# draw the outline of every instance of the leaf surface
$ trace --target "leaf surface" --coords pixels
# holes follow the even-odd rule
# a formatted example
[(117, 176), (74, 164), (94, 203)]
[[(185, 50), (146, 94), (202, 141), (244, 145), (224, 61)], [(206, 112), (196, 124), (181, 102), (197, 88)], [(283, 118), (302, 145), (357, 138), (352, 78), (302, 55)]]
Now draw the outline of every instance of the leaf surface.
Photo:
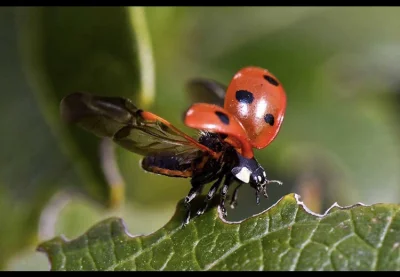
[(97, 224), (80, 237), (70, 241), (60, 237), (55, 238), (40, 245), (38, 250), (46, 252), (51, 262), (51, 270), (238, 270), (400, 270), (400, 226), (399, 205), (391, 204), (378, 204), (367, 206), (360, 204), (344, 208), (334, 205), (324, 215), (312, 214), (294, 193), (284, 197), (268, 210), (240, 222), (227, 222), (220, 219), (218, 208), (212, 208), (202, 216), (193, 219), (187, 227), (181, 228), (181, 222), (185, 211), (181, 201), (178, 206), (175, 214), (165, 227), (147, 236), (132, 236), (128, 234), (122, 220), (118, 218), (111, 218)]

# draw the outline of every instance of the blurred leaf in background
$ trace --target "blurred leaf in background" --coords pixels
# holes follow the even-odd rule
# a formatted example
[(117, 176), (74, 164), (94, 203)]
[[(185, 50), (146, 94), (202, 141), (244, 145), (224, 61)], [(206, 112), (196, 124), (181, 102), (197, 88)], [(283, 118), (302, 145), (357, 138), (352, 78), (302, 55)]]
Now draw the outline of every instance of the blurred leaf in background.
[(124, 191), (117, 187), (124, 184), (113, 184), (110, 191), (109, 184), (99, 162), (99, 154), (100, 150), (99, 139), (70, 126), (61, 121), (59, 107), (60, 100), (69, 93), (77, 91), (87, 91), (103, 95), (118, 95), (132, 98), (138, 91), (140, 87), (140, 76), (135, 38), (131, 34), (128, 14), (126, 8), (107, 8), (95, 7), (91, 8), (69, 7), (39, 7), (35, 8), (18, 8), (18, 20), (21, 40), (20, 42), (23, 60), (29, 80), (33, 87), (43, 113), (60, 142), (73, 162), (74, 166), (80, 174), (83, 186), (78, 186), (85, 189), (86, 193), (101, 203), (108, 204), (113, 190)]
[[(21, 240), (18, 247), (37, 242), (38, 219), (44, 204), (58, 189), (72, 189), (82, 192), (103, 206), (119, 206), (124, 196), (122, 178), (118, 178), (119, 183), (110, 183), (107, 174), (113, 164), (109, 158), (103, 166), (100, 156), (105, 153), (104, 146), (108, 147), (106, 155), (113, 154), (109, 144), (66, 124), (60, 120), (59, 104), (62, 97), (69, 93), (79, 90), (129, 97), (147, 105), (151, 103), (154, 92), (152, 85), (154, 81), (151, 46), (143, 43), (150, 43), (142, 8), (78, 8), (37, 7), (9, 9), (2, 10), (8, 16), (4, 26), (10, 23), (14, 24), (14, 31), (9, 33), (8, 46), (18, 47), (21, 51), (12, 57), (20, 72), (24, 70), (27, 77), (24, 89), (18, 89), (24, 97), (30, 91), (29, 98), (24, 100), (28, 106), (41, 109), (40, 119), (46, 131), (39, 131), (36, 138), (40, 142), (34, 145), (35, 141), (29, 143), (35, 150), (26, 151), (28, 157), (43, 144), (43, 150), (37, 157), (40, 162), (33, 164), (44, 171), (44, 179), (38, 185), (43, 186), (44, 192), (36, 187), (34, 191), (37, 196), (29, 194), (38, 207), (34, 209), (24, 206), (30, 222), (24, 222), (27, 227), (32, 226), (32, 235), (25, 234), (30, 243), (22, 241), (24, 223), (16, 240)], [(22, 180), (7, 177), (15, 175), (17, 168), (8, 163), (5, 174), (6, 181), (14, 185)], [(37, 125), (32, 117), (28, 114), (29, 110), (25, 112), (10, 108), (14, 112), (18, 112), (33, 122), (25, 122), (30, 127)], [(55, 144), (56, 150), (52, 150), (49, 140), (59, 144), (63, 151), (63, 155)], [(19, 144), (15, 139), (18, 135), (7, 136), (11, 143)], [(18, 161), (15, 166), (23, 165), (18, 157), (24, 155), (13, 152)], [(144, 78), (139, 72), (144, 63), (146, 71)], [(11, 101), (19, 102), (14, 93), (10, 93)], [(23, 133), (24, 127), (19, 124), (15, 131)], [(143, 61), (138, 57), (139, 53), (147, 58)], [(32, 178), (34, 174), (21, 175), (26, 178)], [(141, 37), (141, 43), (139, 47), (136, 38)], [(14, 91), (17, 89), (4, 87), (5, 90)], [(27, 120), (18, 116), (17, 120)], [(6, 153), (5, 160), (11, 156)], [(11, 251), (2, 251), (10, 255)], [(8, 227), (14, 228), (16, 223)], [(17, 205), (20, 210), (23, 205)], [(18, 61), (18, 54), (22, 59)], [(48, 233), (40, 235), (53, 235)]]
[(71, 171), (69, 162), (62, 154), (58, 147), (58, 143), (54, 138), (44, 120), (26, 81), (18, 58), (17, 31), (15, 24), (15, 9), (4, 7), (0, 11), (0, 36), (2, 42), (0, 46), (1, 64), (0, 84), (2, 92), (0, 126), (3, 131), (0, 160), (1, 164), (0, 171), (0, 219), (2, 223), (0, 229), (0, 268), (5, 268), (7, 260), (23, 247), (37, 244), (38, 219), (47, 199), (57, 190), (69, 184), (78, 183), (78, 177)]
[[(290, 192), (313, 191), (302, 195), (306, 204), (322, 212), (335, 201), (344, 206), (356, 203), (399, 202), (400, 131), (397, 123), (399, 103), (396, 68), (399, 57), (393, 49), (399, 49), (400, 8), (389, 7), (215, 7), (144, 7), (155, 64), (155, 103), (145, 106), (184, 130), (182, 114), (190, 103), (184, 89), (185, 82), (191, 77), (209, 77), (226, 84), (242, 66), (255, 65), (267, 68), (276, 75), (285, 87), (288, 97), (287, 113), (280, 134), (270, 146), (256, 154), (272, 179), (283, 179), (284, 187), (270, 187), (270, 198), (257, 207), (254, 203), (254, 193), (246, 186), (240, 191), (238, 208), (229, 214), (229, 219), (241, 219), (272, 205), (283, 195)], [(24, 246), (33, 245), (36, 231), (43, 229), (37, 221), (46, 200), (59, 189), (79, 188), (98, 202), (76, 196), (67, 200), (54, 222), (54, 233), (72, 237), (82, 233), (100, 219), (117, 214), (123, 217), (132, 233), (136, 234), (154, 231), (168, 221), (178, 200), (185, 196), (189, 189), (189, 180), (168, 178), (143, 172), (138, 166), (139, 156), (116, 147), (116, 157), (119, 170), (126, 184), (126, 203), (117, 211), (105, 211), (98, 203), (107, 203), (111, 194), (99, 160), (99, 139), (77, 128), (68, 127), (60, 121), (58, 107), (61, 97), (75, 90), (84, 90), (103, 95), (127, 96), (137, 103), (143, 101), (139, 96), (142, 65), (137, 56), (134, 13), (125, 8), (73, 8), (48, 7), (44, 8), (2, 8), (0, 23), (2, 71), (0, 79), (3, 92), (1, 128), (7, 131), (3, 139), (0, 203), (3, 207), (0, 217), (9, 227), (0, 229), (0, 250), (4, 268), (6, 259), (14, 257), (11, 267), (17, 269), (48, 266), (28, 256), (18, 258), (14, 254)]]

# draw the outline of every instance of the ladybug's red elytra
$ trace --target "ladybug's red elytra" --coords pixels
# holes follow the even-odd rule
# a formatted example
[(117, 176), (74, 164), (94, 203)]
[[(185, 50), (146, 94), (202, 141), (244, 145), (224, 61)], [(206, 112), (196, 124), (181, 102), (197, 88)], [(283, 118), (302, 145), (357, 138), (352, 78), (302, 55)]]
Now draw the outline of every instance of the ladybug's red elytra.
[(141, 166), (145, 171), (173, 177), (191, 178), (192, 187), (184, 201), (188, 212), (182, 225), (188, 224), (191, 216), (190, 202), (201, 193), (205, 185), (213, 182), (206, 198), (204, 207), (197, 212), (198, 215), (203, 214), (219, 189), (220, 199), (220, 208), (224, 217), (226, 216), (225, 202), (228, 190), (233, 183), (238, 183), (229, 202), (233, 209), (237, 203), (238, 189), (243, 184), (248, 184), (255, 189), (257, 204), (261, 193), (267, 198), (267, 185), (271, 183), (283, 184), (277, 180), (269, 180), (264, 169), (254, 157), (253, 149), (261, 149), (270, 144), (279, 132), (284, 117), (286, 106), (286, 94), (279, 80), (267, 70), (257, 67), (245, 67), (235, 74), (228, 87), (210, 79), (194, 79), (188, 82), (187, 90), (195, 102), (185, 113), (184, 123), (189, 127), (200, 130), (200, 135), (194, 138), (183, 132), (164, 119), (150, 112), (139, 109), (128, 99), (120, 97), (110, 97), (98, 96), (83, 92), (75, 92), (63, 98), (60, 105), (62, 118), (68, 122), (77, 124), (84, 129), (100, 137), (112, 138), (114, 142), (127, 149), (143, 156)]
[(286, 94), (282, 86), (275, 76), (268, 71), (264, 69), (256, 67), (246, 67), (239, 71), (233, 78), (227, 89), (227, 92), (225, 97), (224, 108), (239, 120), (245, 128), (251, 145), (258, 149), (265, 148), (275, 137), (278, 133), (284, 117), (286, 106)]

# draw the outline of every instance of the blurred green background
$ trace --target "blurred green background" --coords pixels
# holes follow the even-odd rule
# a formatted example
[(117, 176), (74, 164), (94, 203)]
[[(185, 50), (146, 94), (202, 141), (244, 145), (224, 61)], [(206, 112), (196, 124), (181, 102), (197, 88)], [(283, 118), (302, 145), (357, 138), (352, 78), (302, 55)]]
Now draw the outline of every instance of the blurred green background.
[[(184, 88), (186, 81), (194, 77), (206, 77), (228, 84), (232, 76), (242, 67), (252, 65), (266, 68), (276, 75), (286, 89), (288, 100), (286, 116), (280, 133), (275, 141), (265, 149), (256, 152), (256, 156), (266, 169), (271, 179), (281, 179), (285, 184), (281, 187), (272, 184), (269, 189), (270, 199), (263, 199), (260, 206), (256, 206), (253, 190), (245, 186), (240, 192), (238, 209), (228, 211), (230, 220), (239, 220), (269, 207), (285, 194), (296, 191), (311, 210), (322, 213), (335, 202), (343, 206), (361, 202), (368, 204), (380, 202), (399, 203), (400, 129), (398, 125), (400, 101), (400, 9), (396, 7), (210, 7), (83, 8), (39, 7), (24, 8), (2, 7), (0, 11), (0, 82), (2, 93), (0, 125), (2, 132), (0, 179), (0, 269), (5, 270), (47, 270), (49, 266), (46, 255), (34, 251), (38, 243), (61, 234), (73, 239), (101, 219), (114, 215), (120, 216), (126, 221), (129, 232), (136, 235), (152, 232), (163, 226), (173, 214), (176, 205), (189, 191), (189, 180), (175, 179), (145, 173), (137, 166), (141, 157), (115, 146), (115, 160), (123, 181), (113, 179), (111, 189), (101, 163), (104, 146), (110, 151), (110, 145), (79, 129), (65, 125), (59, 118), (58, 104), (61, 98), (72, 91), (84, 90), (97, 94), (129, 97), (146, 109), (158, 114), (184, 130), (189, 131), (181, 122), (183, 113), (191, 102)], [(107, 170), (114, 169), (115, 164), (106, 164)]]

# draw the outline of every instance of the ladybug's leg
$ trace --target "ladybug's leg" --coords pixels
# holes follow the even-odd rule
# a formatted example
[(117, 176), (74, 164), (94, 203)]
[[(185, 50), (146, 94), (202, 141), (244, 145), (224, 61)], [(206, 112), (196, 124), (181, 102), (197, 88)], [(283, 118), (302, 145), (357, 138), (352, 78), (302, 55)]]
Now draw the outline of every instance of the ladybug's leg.
[(219, 206), (222, 212), (223, 219), (227, 217), (227, 212), (225, 207), (225, 203), (226, 197), (229, 187), (232, 183), (233, 179), (234, 176), (230, 173), (226, 175), (224, 183), (220, 193), (221, 195), (220, 205)]
[(231, 209), (235, 209), (235, 208), (237, 205), (238, 192), (240, 187), (242, 186), (243, 182), (239, 182), (239, 183), (236, 187), (233, 193), (233, 195), (231, 199), (230, 204)]
[[(256, 199), (256, 204), (259, 205), (260, 203), (260, 191), (258, 190), (255, 191)], [(264, 197), (266, 194), (266, 190), (264, 190)], [(266, 197), (268, 197), (267, 195)]]
[(185, 198), (184, 203), (186, 210), (186, 215), (183, 222), (183, 226), (185, 226), (189, 223), (191, 214), (191, 208), (190, 203), (196, 196), (200, 194), (204, 184), (198, 184), (200, 185), (193, 186), (186, 197)]
[(267, 195), (267, 190), (266, 186), (263, 190), (263, 195), (265, 198), (269, 198), (268, 193)]
[(206, 197), (205, 202), (205, 203), (204, 207), (198, 210), (197, 213), (199, 215), (203, 214), (206, 210), (207, 209), (210, 202), (213, 198), (221, 183), (223, 178), (223, 176), (220, 176), (217, 181), (212, 185)]

